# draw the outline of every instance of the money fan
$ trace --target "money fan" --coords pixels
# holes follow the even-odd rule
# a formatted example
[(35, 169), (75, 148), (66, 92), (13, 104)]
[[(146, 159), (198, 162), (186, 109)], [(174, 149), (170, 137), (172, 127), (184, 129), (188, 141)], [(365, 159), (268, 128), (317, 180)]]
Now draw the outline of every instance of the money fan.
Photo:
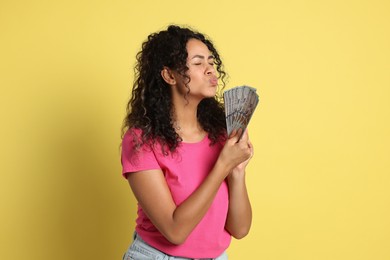
[(243, 129), (242, 130), (240, 138), (244, 132), (247, 127), (252, 116), (259, 102), (259, 97), (257, 93), (255, 88), (248, 86), (239, 86), (228, 90), (224, 92), (223, 96), (224, 100), (225, 111), (227, 130), (228, 137), (235, 130)]

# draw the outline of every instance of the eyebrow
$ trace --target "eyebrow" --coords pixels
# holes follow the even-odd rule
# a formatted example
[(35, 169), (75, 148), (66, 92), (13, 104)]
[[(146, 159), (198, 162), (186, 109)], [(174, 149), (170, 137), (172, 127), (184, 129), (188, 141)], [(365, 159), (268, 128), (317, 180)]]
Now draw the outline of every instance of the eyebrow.
[[(204, 59), (205, 59), (205, 56), (201, 55), (194, 55), (191, 59), (199, 58)], [(208, 61), (210, 59), (214, 59), (214, 57), (215, 56), (211, 55), (209, 56), (208, 57)]]

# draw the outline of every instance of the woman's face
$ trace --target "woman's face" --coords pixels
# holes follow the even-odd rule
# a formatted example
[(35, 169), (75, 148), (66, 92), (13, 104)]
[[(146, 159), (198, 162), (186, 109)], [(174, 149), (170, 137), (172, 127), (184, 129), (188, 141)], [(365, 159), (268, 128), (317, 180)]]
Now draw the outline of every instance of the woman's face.
[(187, 47), (186, 45), (188, 55), (187, 60), (187, 66), (189, 69), (186, 74), (191, 78), (188, 86), (190, 90), (189, 96), (201, 99), (210, 97), (214, 97), (216, 93), (218, 84), (218, 80), (214, 66), (214, 58), (206, 45), (202, 41), (195, 39), (190, 39), (187, 43)]

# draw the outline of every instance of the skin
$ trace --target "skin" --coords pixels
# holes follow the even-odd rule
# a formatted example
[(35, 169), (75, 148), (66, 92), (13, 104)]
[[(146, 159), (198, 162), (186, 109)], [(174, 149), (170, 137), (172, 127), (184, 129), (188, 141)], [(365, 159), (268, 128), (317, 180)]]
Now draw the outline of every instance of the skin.
[[(156, 227), (171, 243), (179, 245), (185, 241), (188, 236), (205, 215), (211, 204), (221, 184), (227, 177), (229, 190), (229, 207), (225, 229), (234, 237), (239, 239), (247, 235), (251, 225), (252, 213), (245, 182), (245, 169), (253, 154), (253, 148), (249, 140), (248, 133), (244, 133), (243, 137), (238, 141), (240, 133), (234, 132), (226, 142), (214, 166), (206, 178), (196, 191), (191, 194), (184, 202), (176, 206), (173, 200), (168, 186), (161, 170), (151, 170), (136, 172), (128, 174), (128, 180), (135, 196), (145, 213)], [(186, 94), (188, 90), (184, 84), (185, 80), (176, 72), (165, 67), (161, 72), (161, 77), (172, 87), (174, 114), (174, 119), (180, 127), (179, 134), (184, 142), (198, 142), (204, 138), (207, 133), (199, 125), (196, 115), (199, 102), (204, 98), (212, 97), (217, 93), (216, 72), (213, 65), (213, 57), (205, 44), (198, 40), (192, 39), (187, 42), (188, 59), (186, 64), (189, 68), (188, 75), (191, 79), (189, 84), (190, 94)]]

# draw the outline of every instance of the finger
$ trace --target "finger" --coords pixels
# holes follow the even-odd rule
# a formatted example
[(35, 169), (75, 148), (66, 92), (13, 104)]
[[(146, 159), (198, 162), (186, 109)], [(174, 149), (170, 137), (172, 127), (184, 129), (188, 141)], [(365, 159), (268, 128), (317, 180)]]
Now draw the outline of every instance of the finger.
[(253, 149), (253, 147), (252, 143), (248, 138), (248, 147), (252, 149)]
[(236, 129), (234, 130), (233, 130), (229, 138), (230, 142), (234, 143), (234, 144), (239, 142), (240, 140), (241, 135), (242, 131), (242, 129)]
[(241, 130), (242, 136), (241, 134), (240, 142), (245, 142), (247, 143), (249, 139), (248, 132), (247, 128), (242, 134), (243, 129), (242, 131), (242, 128)]
[(251, 141), (248, 140), (248, 147), (250, 148), (251, 154), (250, 158), (252, 158), (254, 154), (254, 149), (252, 144)]
[(232, 138), (237, 135), (237, 129), (233, 129), (228, 138), (230, 138), (228, 139)]
[(240, 127), (237, 131), (237, 143), (240, 142), (241, 142), (242, 138), (245, 133), (245, 131), (241, 128)]

